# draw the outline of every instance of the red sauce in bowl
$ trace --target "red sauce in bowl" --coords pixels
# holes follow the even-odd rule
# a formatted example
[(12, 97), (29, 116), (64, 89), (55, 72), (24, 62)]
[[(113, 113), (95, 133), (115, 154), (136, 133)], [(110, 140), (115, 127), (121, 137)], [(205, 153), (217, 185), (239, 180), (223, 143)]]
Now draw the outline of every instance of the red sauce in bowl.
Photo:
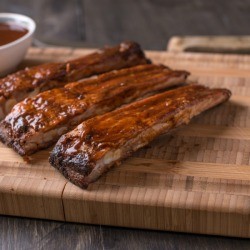
[(15, 23), (7, 22), (3, 23), (0, 23), (0, 46), (5, 45), (18, 39), (22, 37), (29, 32), (28, 31), (26, 28), (25, 28)]

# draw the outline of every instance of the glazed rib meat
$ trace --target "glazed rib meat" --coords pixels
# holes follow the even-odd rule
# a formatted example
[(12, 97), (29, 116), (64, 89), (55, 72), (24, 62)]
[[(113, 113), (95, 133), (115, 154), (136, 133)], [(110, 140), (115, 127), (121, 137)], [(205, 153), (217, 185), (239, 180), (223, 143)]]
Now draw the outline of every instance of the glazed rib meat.
[(49, 63), (25, 69), (9, 75), (7, 77), (0, 79), (0, 120), (2, 120), (11, 110), (16, 103), (28, 97), (34, 96), (41, 92), (58, 87), (62, 87), (67, 83), (79, 80), (80, 79), (94, 75), (104, 73), (112, 70), (125, 68), (141, 64), (145, 64), (150, 61), (145, 58), (144, 54), (137, 43), (131, 42), (124, 42), (117, 46), (101, 50), (80, 58), (62, 63)]
[(230, 96), (230, 91), (225, 89), (209, 89), (203, 86), (197, 85), (190, 85), (182, 87), (146, 98), (120, 108), (112, 112), (97, 116), (82, 123), (70, 132), (62, 136), (51, 153), (50, 160), (51, 165), (58, 169), (65, 177), (78, 186), (85, 189), (90, 183), (96, 180), (114, 164), (119, 164), (121, 160), (129, 156), (133, 152), (151, 142), (154, 138), (175, 128), (182, 124), (187, 124), (191, 118), (212, 107), (227, 100)]
[(176, 84), (184, 82), (188, 74), (186, 71), (174, 71), (164, 66), (160, 65), (146, 64), (107, 73), (87, 79), (83, 81), (68, 84), (63, 88), (50, 90), (39, 94), (32, 98), (28, 98), (21, 102), (15, 105), (11, 112), (0, 124), (0, 140), (10, 146), (22, 156), (27, 156), (41, 149), (49, 146), (58, 140), (60, 136), (70, 130), (83, 121), (89, 118), (112, 110), (122, 105), (133, 101), (137, 99)]

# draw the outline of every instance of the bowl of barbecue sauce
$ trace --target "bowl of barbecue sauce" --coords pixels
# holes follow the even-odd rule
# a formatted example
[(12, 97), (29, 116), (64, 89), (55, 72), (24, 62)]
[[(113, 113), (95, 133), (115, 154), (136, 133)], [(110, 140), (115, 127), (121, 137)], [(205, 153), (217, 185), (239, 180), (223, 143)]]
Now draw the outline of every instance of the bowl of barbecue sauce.
[(32, 41), (32, 37), (36, 27), (35, 22), (30, 18), (26, 16), (18, 14), (10, 13), (0, 13), (0, 76), (3, 76), (15, 70), (17, 66), (23, 59)]

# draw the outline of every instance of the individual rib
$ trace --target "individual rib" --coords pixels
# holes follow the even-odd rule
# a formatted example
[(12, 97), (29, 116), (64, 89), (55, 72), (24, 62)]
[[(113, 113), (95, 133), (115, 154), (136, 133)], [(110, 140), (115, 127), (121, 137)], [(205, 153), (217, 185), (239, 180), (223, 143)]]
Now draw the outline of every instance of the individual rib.
[(114, 164), (119, 164), (121, 160), (127, 158), (133, 152), (149, 143), (160, 134), (168, 132), (177, 127), (183, 124), (187, 124), (191, 118), (212, 107), (227, 100), (231, 94), (229, 90), (223, 89), (211, 89), (198, 85), (191, 85), (182, 87), (146, 98), (100, 116), (97, 116), (84, 122), (79, 125), (72, 131), (62, 136), (54, 148), (49, 159), (51, 165), (58, 169), (65, 177), (78, 186), (85, 189), (90, 183), (96, 180)]
[(149, 95), (173, 85), (184, 82), (188, 74), (186, 71), (174, 71), (164, 66), (160, 65), (147, 64), (111, 72), (84, 80), (85, 81), (67, 84), (64, 88), (50, 90), (39, 94), (32, 98), (28, 98), (14, 106), (13, 110), (0, 124), (0, 140), (10, 146), (22, 156), (27, 156), (56, 142), (62, 134), (67, 132), (83, 121), (91, 117), (108, 112), (122, 105), (133, 101), (146, 95)]
[(139, 45), (133, 42), (124, 42), (117, 46), (101, 50), (80, 58), (62, 63), (49, 63), (25, 69), (9, 75), (7, 77), (0, 79), (0, 120), (2, 120), (11, 110), (14, 105), (27, 97), (33, 96), (43, 91), (59, 87), (63, 87), (66, 83), (71, 82), (97, 74), (104, 73), (116, 69), (125, 68), (141, 64), (145, 64), (149, 62), (145, 57)]

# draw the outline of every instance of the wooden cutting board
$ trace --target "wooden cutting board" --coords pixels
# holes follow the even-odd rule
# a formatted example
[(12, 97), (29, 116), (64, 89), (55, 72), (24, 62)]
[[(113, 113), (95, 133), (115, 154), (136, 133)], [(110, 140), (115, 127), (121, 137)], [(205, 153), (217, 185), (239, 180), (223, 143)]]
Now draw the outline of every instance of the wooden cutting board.
[[(137, 152), (120, 166), (113, 169), (98, 181), (90, 186), (88, 190), (82, 190), (70, 183), (48, 164), (49, 149), (35, 154), (31, 163), (27, 164), (12, 150), (0, 144), (0, 213), (3, 214), (65, 221), (164, 230), (245, 237), (250, 237), (250, 60), (250, 56), (194, 54), (189, 53), (181, 54), (162, 52), (148, 52), (148, 56), (155, 62), (164, 63), (174, 68), (189, 70), (192, 74), (191, 79), (212, 87), (225, 87), (230, 89), (233, 95), (230, 101), (203, 114), (193, 120), (190, 125), (181, 128), (170, 134), (161, 136), (146, 147)], [(48, 61), (61, 60), (76, 57), (90, 52), (86, 50), (64, 48), (49, 48), (43, 49), (31, 48), (22, 66), (36, 64)]]

